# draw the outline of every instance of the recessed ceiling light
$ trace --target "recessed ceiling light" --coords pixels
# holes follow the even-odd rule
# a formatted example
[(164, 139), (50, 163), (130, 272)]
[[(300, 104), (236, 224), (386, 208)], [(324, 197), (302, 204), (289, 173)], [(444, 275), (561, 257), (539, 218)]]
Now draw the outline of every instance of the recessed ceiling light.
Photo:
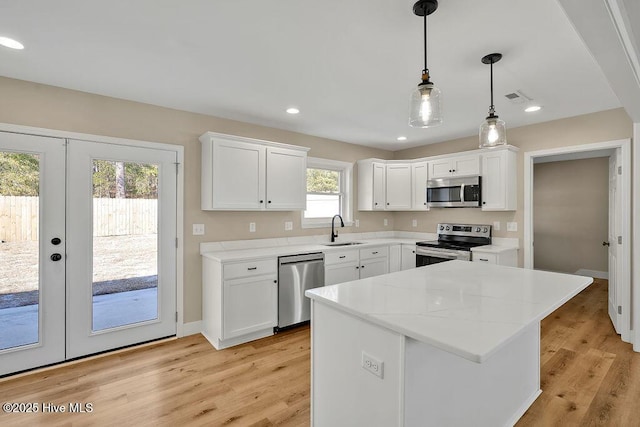
[(397, 141), (406, 141), (407, 139), (407, 137), (405, 136), (399, 136), (398, 138), (397, 136)]
[(539, 111), (541, 108), (541, 106), (533, 105), (534, 106), (530, 106), (525, 109), (525, 112), (532, 112)]
[(300, 110), (299, 109), (294, 107), (291, 107), (286, 110), (286, 112), (289, 114), (293, 114), (291, 115), (299, 114)]
[(0, 45), (4, 46), (8, 48), (20, 50), (24, 49), (24, 45), (17, 41), (13, 39), (6, 37), (0, 37)]

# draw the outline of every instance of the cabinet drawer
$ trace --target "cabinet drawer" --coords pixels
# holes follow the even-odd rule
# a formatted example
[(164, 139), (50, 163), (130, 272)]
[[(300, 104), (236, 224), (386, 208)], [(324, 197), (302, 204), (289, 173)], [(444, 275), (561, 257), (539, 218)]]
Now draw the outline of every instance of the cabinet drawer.
[(237, 263), (225, 264), (223, 268), (223, 276), (225, 280), (236, 278), (262, 275), (267, 274), (275, 274), (277, 271), (277, 263), (275, 259), (267, 259), (265, 260), (260, 260), (241, 262)]
[(388, 245), (383, 247), (377, 247), (361, 249), (359, 250), (360, 260), (376, 258), (384, 257), (388, 257), (389, 251)]
[(349, 262), (358, 262), (358, 251), (354, 250), (348, 250), (350, 251), (329, 252), (325, 253), (325, 265), (339, 264)]
[(489, 253), (477, 252), (473, 252), (472, 255), (472, 261), (475, 262), (483, 262), (493, 264), (497, 264), (497, 254)]

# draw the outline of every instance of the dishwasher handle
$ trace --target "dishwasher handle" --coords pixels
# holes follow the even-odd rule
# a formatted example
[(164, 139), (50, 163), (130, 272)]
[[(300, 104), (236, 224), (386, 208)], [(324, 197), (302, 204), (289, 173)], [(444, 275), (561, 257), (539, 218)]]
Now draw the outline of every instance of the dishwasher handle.
[(301, 263), (318, 262), (324, 262), (324, 255), (321, 251), (317, 253), (311, 253), (279, 257), (279, 265), (285, 265)]

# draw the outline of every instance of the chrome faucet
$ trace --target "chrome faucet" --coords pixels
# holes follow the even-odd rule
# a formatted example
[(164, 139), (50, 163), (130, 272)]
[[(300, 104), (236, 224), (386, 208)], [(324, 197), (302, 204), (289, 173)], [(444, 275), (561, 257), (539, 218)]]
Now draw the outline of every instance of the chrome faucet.
[(337, 214), (333, 216), (331, 224), (332, 224), (331, 234), (331, 238), (330, 240), (331, 242), (335, 242), (335, 240), (338, 236), (337, 232), (335, 232), (335, 226), (334, 222), (336, 217), (338, 217), (340, 220), (340, 226), (343, 227), (344, 227), (344, 223), (342, 217), (338, 214)]

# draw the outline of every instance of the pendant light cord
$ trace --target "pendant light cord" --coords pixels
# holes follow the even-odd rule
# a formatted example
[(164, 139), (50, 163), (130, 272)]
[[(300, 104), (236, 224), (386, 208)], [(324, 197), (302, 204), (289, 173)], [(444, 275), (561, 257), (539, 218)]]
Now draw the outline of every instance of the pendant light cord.
[(493, 59), (490, 64), (490, 79), (491, 97), (491, 109), (494, 109), (493, 87)]

